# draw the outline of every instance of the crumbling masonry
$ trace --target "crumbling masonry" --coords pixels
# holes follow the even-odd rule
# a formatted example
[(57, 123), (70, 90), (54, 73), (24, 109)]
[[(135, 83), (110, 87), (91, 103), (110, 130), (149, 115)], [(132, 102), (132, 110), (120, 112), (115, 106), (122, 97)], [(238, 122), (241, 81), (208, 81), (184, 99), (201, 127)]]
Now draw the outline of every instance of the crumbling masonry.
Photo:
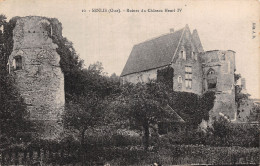
[(53, 43), (51, 36), (55, 33), (59, 33), (61, 36), (61, 26), (57, 19), (51, 19), (58, 24), (60, 32), (54, 30), (49, 20), (42, 17), (30, 16), (17, 19), (16, 25), (13, 31), (13, 50), (10, 56), (9, 55), (8, 68), (10, 73), (14, 78), (22, 97), (24, 98), (29, 114), (30, 120), (35, 121), (41, 126), (40, 136), (46, 139), (52, 139), (57, 137), (62, 130), (61, 126), (58, 122), (64, 109), (65, 100), (64, 91), (64, 76), (60, 66), (60, 56), (56, 51), (57, 45)]
[(210, 113), (210, 118), (213, 119), (223, 116), (233, 121), (236, 120), (235, 90), (234, 73), (236, 68), (235, 63), (235, 52), (231, 50), (218, 50), (204, 51), (203, 47), (196, 29), (191, 32), (187, 24), (183, 29), (176, 31), (171, 30), (171, 32), (135, 45), (132, 50), (124, 68), (121, 74), (122, 83), (129, 82), (133, 83), (142, 82), (147, 82), (154, 79), (162, 79), (159, 71), (169, 67), (172, 68), (171, 73), (168, 73), (167, 80), (168, 80), (167, 84), (171, 85), (172, 89), (176, 91), (189, 92), (200, 95), (208, 91), (214, 91), (216, 95), (214, 106)]

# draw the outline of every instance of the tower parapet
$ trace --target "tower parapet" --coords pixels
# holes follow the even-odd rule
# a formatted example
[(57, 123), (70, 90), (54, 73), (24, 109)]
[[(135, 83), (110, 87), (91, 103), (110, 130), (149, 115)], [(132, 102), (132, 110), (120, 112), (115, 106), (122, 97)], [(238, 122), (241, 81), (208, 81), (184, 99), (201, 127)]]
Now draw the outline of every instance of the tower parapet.
[[(19, 18), (13, 31), (13, 51), (9, 57), (8, 64), (9, 72), (15, 79), (16, 84), (21, 94), (25, 101), (29, 115), (30, 120), (39, 122), (43, 127), (40, 133), (42, 137), (51, 139), (57, 137), (62, 128), (58, 123), (64, 110), (65, 101), (64, 88), (64, 76), (60, 67), (60, 56), (56, 51), (57, 45), (53, 43), (51, 37), (54, 32), (51, 22), (47, 18), (34, 16), (25, 17)], [(59, 23), (57, 26), (61, 26)]]

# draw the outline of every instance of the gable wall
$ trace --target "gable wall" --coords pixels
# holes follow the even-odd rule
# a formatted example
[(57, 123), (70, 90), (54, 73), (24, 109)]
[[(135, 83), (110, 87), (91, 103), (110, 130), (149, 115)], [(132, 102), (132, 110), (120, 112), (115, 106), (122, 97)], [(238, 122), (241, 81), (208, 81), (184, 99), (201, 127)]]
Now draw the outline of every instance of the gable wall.
[[(194, 44), (192, 42), (190, 30), (189, 31), (188, 27), (183, 35), (183, 38), (180, 44), (173, 61), (172, 66), (174, 69), (174, 80), (173, 89), (177, 91), (192, 92), (192, 93), (201, 94), (202, 92), (202, 72), (200, 60), (197, 49), (196, 49)], [(185, 81), (185, 66), (191, 66), (192, 68), (192, 88), (186, 88)], [(186, 53), (186, 59), (182, 58), (181, 51), (185, 51)], [(192, 57), (192, 52), (195, 52), (197, 55), (197, 61), (196, 59)], [(178, 83), (178, 77), (181, 76), (182, 78), (182, 83)]]

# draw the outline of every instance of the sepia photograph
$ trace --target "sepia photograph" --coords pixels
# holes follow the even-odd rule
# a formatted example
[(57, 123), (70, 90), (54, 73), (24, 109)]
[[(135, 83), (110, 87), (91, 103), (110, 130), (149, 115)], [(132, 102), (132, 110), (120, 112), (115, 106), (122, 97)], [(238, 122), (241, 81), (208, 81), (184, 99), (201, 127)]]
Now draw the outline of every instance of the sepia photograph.
[(18, 165), (23, 166), (52, 166), (56, 165), (73, 166), (225, 166), (260, 166), (259, 136), (260, 126), (260, 4), (260, 0), (228, 0), (224, 1), (206, 0), (123, 0), (0, 0), (0, 166)]

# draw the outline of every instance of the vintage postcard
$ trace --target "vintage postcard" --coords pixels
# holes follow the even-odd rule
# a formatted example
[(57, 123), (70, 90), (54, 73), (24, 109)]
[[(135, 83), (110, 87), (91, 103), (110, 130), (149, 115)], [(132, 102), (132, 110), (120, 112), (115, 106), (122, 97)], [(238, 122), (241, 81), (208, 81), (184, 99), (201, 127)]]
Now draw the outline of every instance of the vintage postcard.
[(260, 76), (260, 39), (260, 0), (228, 0), (224, 1), (204, 0), (67, 0), (0, 0), (0, 165), (139, 165), (151, 166), (172, 165), (259, 165)]

